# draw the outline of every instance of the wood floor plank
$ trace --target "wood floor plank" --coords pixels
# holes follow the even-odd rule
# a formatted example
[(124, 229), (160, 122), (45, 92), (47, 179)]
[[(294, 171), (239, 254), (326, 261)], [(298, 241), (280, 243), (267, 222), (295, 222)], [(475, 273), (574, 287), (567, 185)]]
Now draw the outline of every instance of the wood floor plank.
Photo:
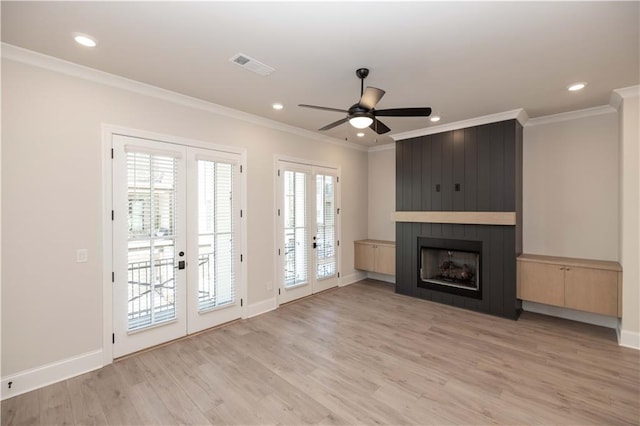
[(59, 382), (38, 390), (38, 394), (40, 402), (40, 424), (45, 425), (67, 425), (74, 424), (73, 412), (68, 390), (65, 382)]
[(104, 425), (235, 424), (249, 425), (298, 424), (335, 425), (358, 424), (495, 424), (640, 425), (640, 351), (619, 347), (613, 330), (525, 312), (517, 322), (395, 294), (392, 286), (368, 279), (355, 284), (284, 305), (270, 313), (226, 325), (117, 361), (106, 367), (2, 402), (2, 425), (68, 424)]
[(27, 426), (40, 424), (40, 414), (39, 389), (7, 400), (2, 402), (1, 419), (3, 425), (23, 425)]
[(104, 425), (108, 424), (107, 420), (100, 402), (100, 396), (96, 388), (96, 373), (90, 372), (70, 379), (66, 381), (67, 389), (69, 393), (70, 400), (72, 401), (71, 407), (75, 424), (90, 425)]

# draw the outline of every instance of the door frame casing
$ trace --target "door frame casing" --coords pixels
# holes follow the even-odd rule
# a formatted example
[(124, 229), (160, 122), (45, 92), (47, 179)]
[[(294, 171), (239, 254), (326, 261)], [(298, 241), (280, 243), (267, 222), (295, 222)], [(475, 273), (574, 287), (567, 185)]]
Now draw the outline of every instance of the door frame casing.
[(274, 166), (273, 181), (274, 187), (273, 192), (275, 201), (273, 227), (274, 255), (273, 260), (274, 272), (273, 279), (276, 303), (276, 308), (280, 306), (282, 297), (277, 293), (281, 286), (280, 280), (281, 276), (280, 265), (281, 267), (280, 256), (278, 252), (281, 242), (279, 218), (277, 212), (280, 207), (280, 193), (278, 171), (280, 162), (286, 162), (304, 166), (322, 168), (335, 170), (335, 174), (337, 178), (335, 190), (335, 208), (341, 213), (336, 213), (336, 241), (340, 243), (336, 247), (336, 259), (337, 287), (339, 287), (341, 282), (340, 274), (341, 268), (342, 239), (341, 236), (341, 220), (342, 216), (341, 211), (341, 167), (334, 164), (289, 156), (276, 154), (274, 157)]
[[(112, 140), (114, 135), (119, 135), (209, 150), (238, 155), (244, 172), (238, 174), (238, 186), (240, 190), (240, 207), (244, 213), (240, 225), (240, 252), (245, 254), (246, 260), (247, 244), (247, 190), (246, 149), (224, 145), (132, 128), (103, 123), (101, 127), (102, 139), (102, 174), (102, 207), (101, 211), (102, 237), (102, 254), (101, 258), (102, 274), (102, 307), (103, 329), (102, 343), (103, 355), (103, 366), (110, 364), (114, 361), (112, 335), (114, 331), (113, 316), (113, 284), (112, 280), (113, 264), (113, 224), (112, 220), (113, 200), (113, 179)], [(240, 264), (238, 288), (238, 296), (246, 301), (247, 287), (247, 260)], [(241, 317), (246, 319), (246, 302), (241, 309)]]

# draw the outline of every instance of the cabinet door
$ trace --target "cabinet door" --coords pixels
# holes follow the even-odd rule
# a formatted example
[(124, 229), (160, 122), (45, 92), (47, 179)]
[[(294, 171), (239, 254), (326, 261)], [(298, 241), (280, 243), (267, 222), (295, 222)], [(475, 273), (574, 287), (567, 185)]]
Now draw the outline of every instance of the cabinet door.
[(560, 265), (555, 265), (523, 261), (519, 261), (519, 274), (518, 278), (519, 284), (519, 299), (558, 306), (564, 306), (564, 271)]
[(617, 272), (613, 271), (593, 269), (569, 267), (566, 271), (565, 276), (565, 306), (568, 308), (606, 315), (617, 316), (618, 312), (617, 305)]
[(375, 249), (375, 262), (374, 271), (379, 273), (391, 275), (395, 275), (395, 247), (391, 246), (383, 245), (377, 245)]
[(354, 242), (354, 267), (361, 270), (374, 271), (374, 248), (373, 244)]

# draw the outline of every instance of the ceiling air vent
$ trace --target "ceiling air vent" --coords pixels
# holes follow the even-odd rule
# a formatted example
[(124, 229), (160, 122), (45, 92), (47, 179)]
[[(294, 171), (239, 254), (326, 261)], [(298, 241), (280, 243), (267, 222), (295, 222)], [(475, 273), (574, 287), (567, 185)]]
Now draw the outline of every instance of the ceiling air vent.
[(246, 55), (239, 53), (230, 58), (230, 61), (248, 70), (258, 74), (262, 76), (267, 76), (271, 74), (275, 69), (256, 60)]

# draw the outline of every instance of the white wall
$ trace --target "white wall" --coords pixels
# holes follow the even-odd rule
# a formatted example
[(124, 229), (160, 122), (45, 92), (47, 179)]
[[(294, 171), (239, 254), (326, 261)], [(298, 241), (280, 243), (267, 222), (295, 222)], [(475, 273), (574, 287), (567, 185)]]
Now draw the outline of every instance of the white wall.
[(531, 125), (537, 120), (530, 121), (524, 128), (523, 167), (523, 251), (527, 253), (619, 261), (618, 234), (618, 197), (619, 187), (618, 164), (618, 113), (611, 107), (607, 113), (555, 122)]
[[(147, 96), (13, 61), (3, 58), (2, 67), (2, 316), (2, 377), (103, 348), (103, 317), (102, 310), (101, 125), (105, 123), (247, 149), (248, 218), (248, 303), (252, 304), (273, 298), (275, 293), (267, 289), (266, 282), (274, 280), (274, 194), (273, 181), (274, 155), (278, 154), (335, 164), (342, 169), (342, 277), (354, 274), (352, 240), (367, 238), (367, 153), (318, 141), (310, 137), (279, 130)], [(74, 263), (77, 248), (88, 248), (89, 263)]]
[(396, 203), (395, 192), (395, 168), (396, 164), (395, 153), (395, 144), (390, 146), (386, 146), (381, 150), (373, 150), (369, 152), (368, 159), (368, 238), (382, 240), (395, 241), (395, 222), (391, 220), (391, 215), (395, 210)]
[(621, 186), (620, 213), (620, 260), (623, 269), (622, 310), (622, 319), (619, 339), (622, 345), (633, 347), (640, 349), (640, 145), (640, 87), (635, 87), (618, 91), (622, 96), (620, 111), (620, 157), (619, 161)]

